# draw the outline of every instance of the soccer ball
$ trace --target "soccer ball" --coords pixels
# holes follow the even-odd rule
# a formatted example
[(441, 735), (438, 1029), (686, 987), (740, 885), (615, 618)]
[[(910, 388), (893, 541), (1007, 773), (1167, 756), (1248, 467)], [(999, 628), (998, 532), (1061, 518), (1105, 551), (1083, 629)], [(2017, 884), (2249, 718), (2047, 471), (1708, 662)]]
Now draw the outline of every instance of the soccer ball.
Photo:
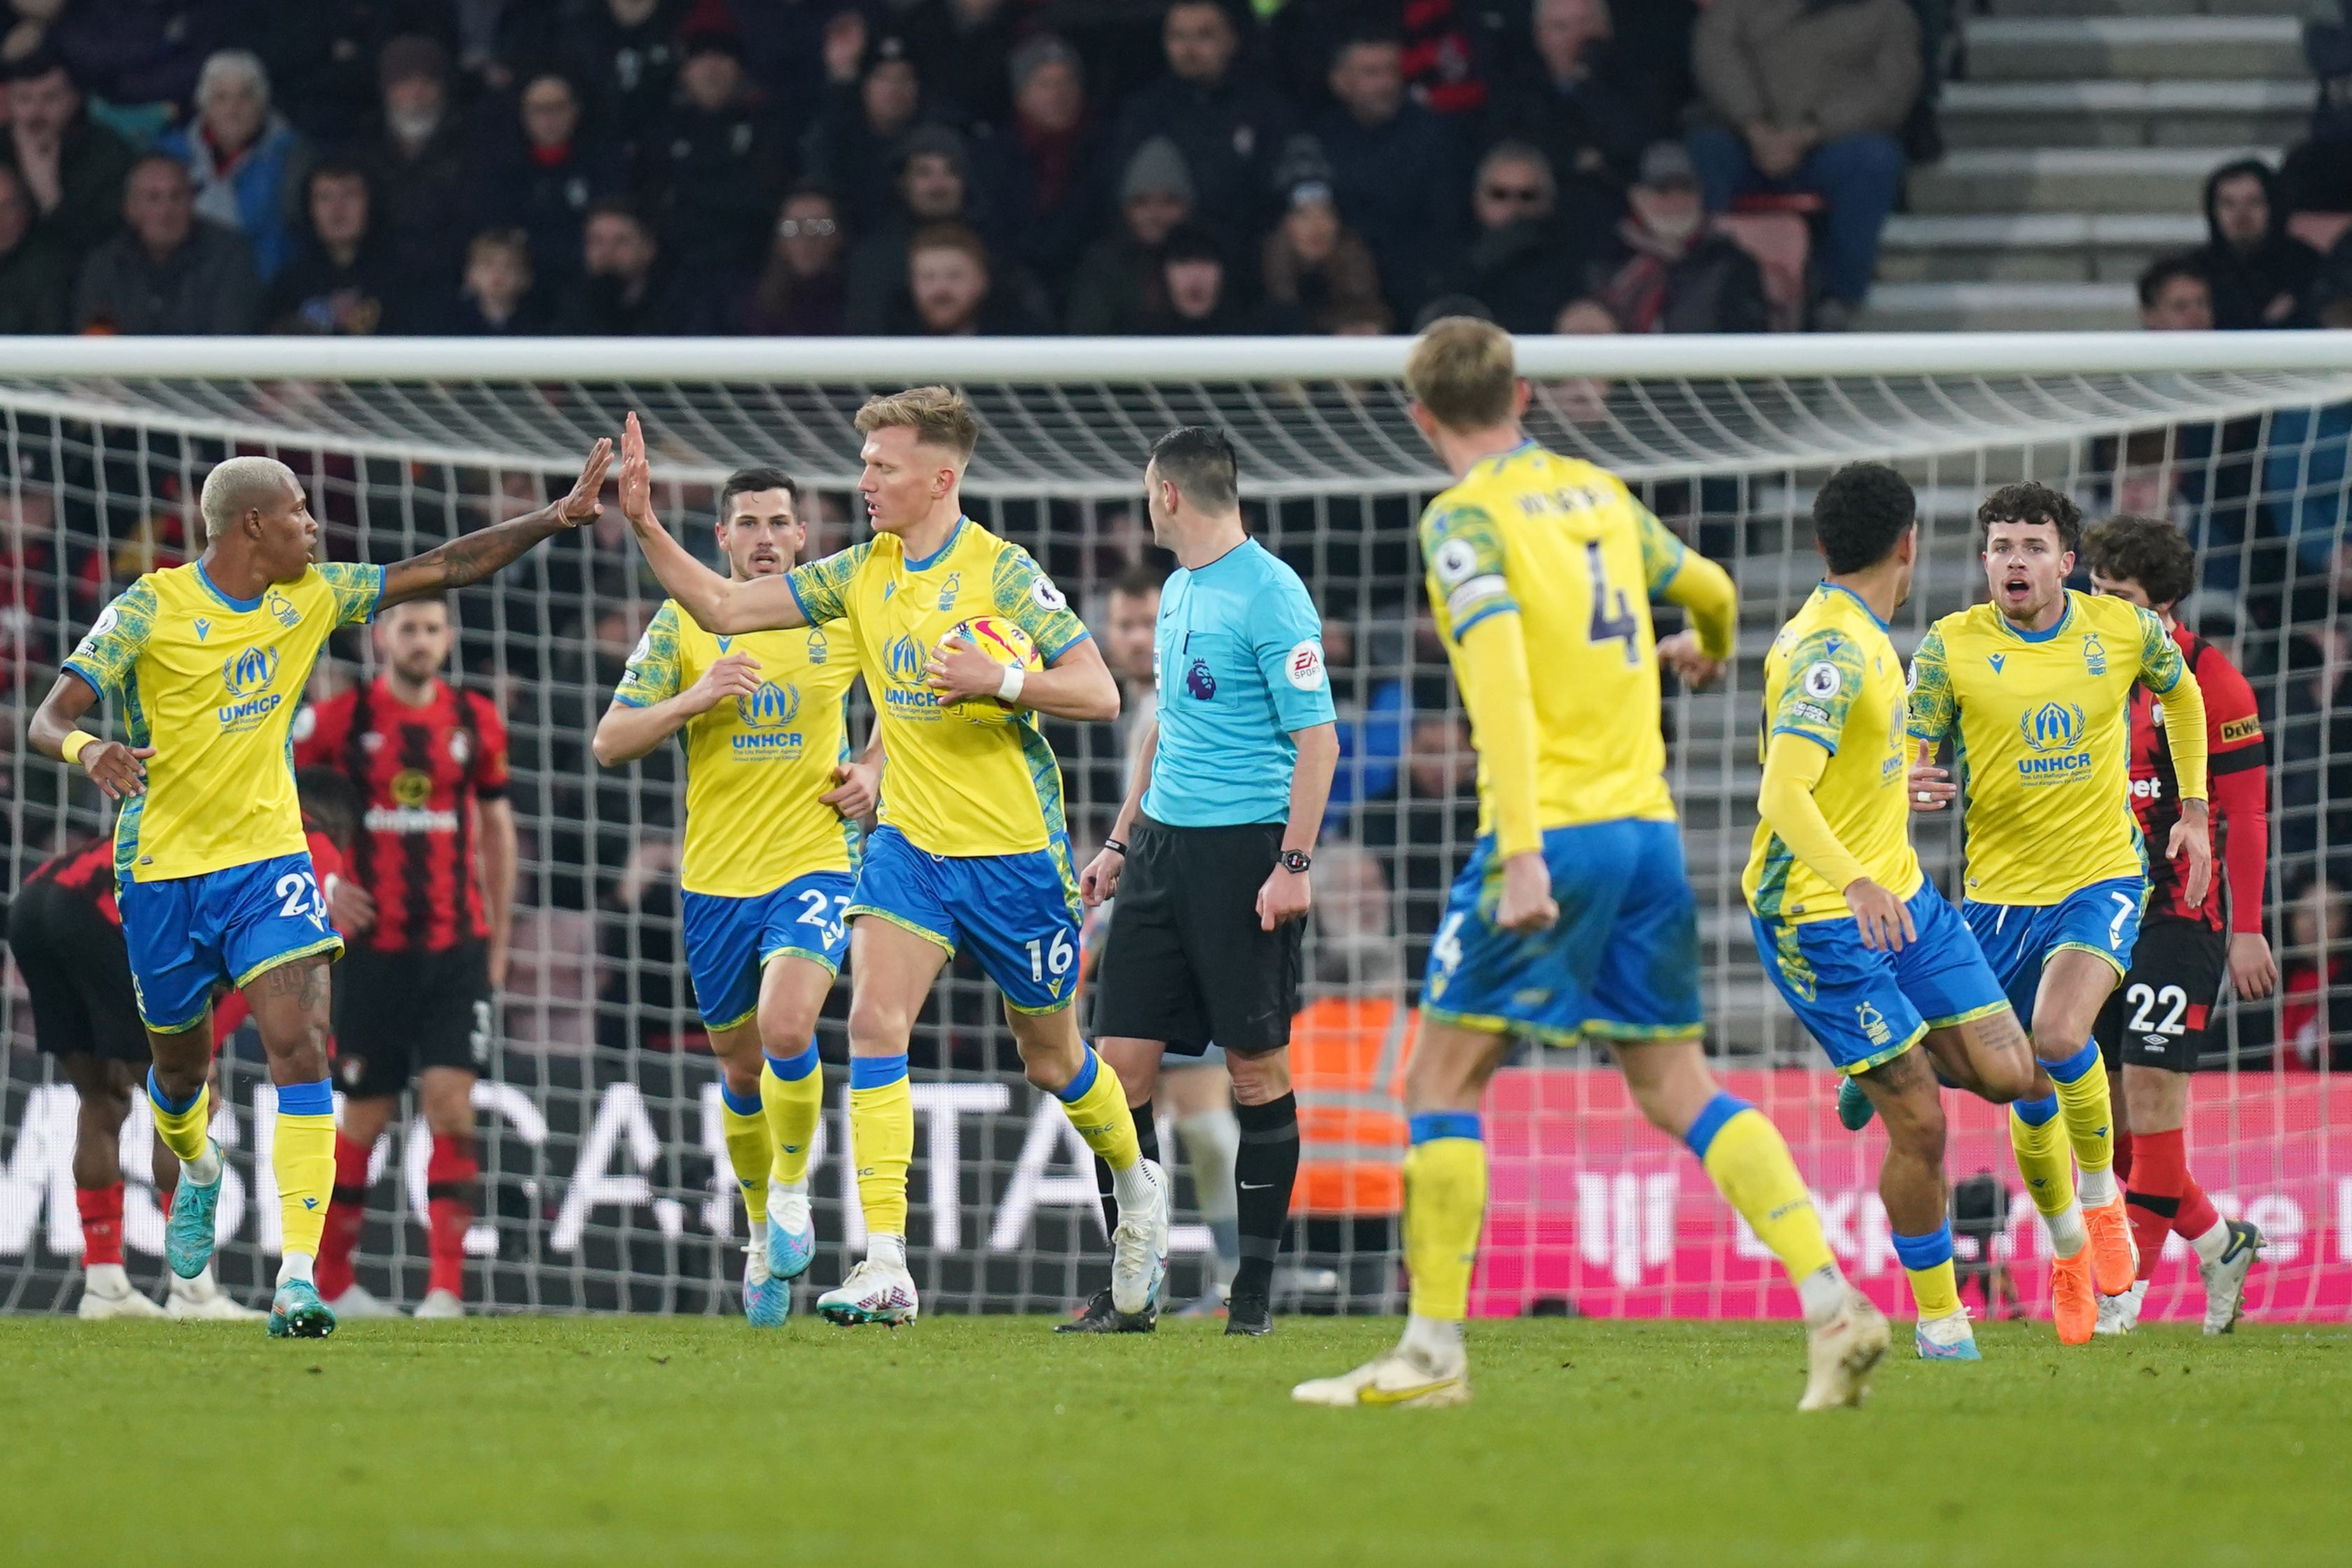
[[(941, 640), (967, 640), (997, 663), (1016, 665), (1030, 672), (1044, 668), (1032, 637), (1015, 622), (992, 616), (978, 616), (961, 622)], [(1003, 723), (1013, 718), (1015, 710), (992, 695), (947, 705), (948, 710), (972, 722), (982, 724)]]

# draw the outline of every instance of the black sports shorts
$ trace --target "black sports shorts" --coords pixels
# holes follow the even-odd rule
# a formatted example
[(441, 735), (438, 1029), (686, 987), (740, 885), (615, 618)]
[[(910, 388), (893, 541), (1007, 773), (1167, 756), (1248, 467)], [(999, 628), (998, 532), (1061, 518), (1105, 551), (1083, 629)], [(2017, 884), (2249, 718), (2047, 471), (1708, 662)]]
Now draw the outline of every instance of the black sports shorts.
[(41, 1051), (60, 1057), (78, 1053), (145, 1067), (152, 1059), (148, 1040), (136, 1008), (125, 937), (83, 893), (44, 879), (23, 887), (8, 910), (7, 940), (30, 996), (37, 1044)]
[(1162, 1041), (1177, 1055), (1199, 1055), (1211, 1044), (1248, 1055), (1286, 1047), (1298, 1004), (1304, 921), (1291, 921), (1270, 933), (1260, 929), (1255, 896), (1277, 863), (1284, 829), (1279, 824), (1177, 828), (1140, 816), (1131, 837), (1095, 984), (1095, 1035)]
[(480, 1072), (487, 1064), (492, 1023), (492, 991), (488, 974), (486, 944), (475, 941), (436, 952), (377, 952), (354, 944), (334, 969), (335, 1078), (346, 1093), (354, 1098), (396, 1097), (424, 1068), (446, 1066)]
[(2134, 1065), (2182, 1073), (2196, 1070), (2212, 1011), (2220, 998), (2227, 969), (2227, 936), (2201, 921), (2158, 915), (2147, 919), (2138, 933), (2129, 973), (2101, 1011), (2095, 1032), (2108, 1067)]

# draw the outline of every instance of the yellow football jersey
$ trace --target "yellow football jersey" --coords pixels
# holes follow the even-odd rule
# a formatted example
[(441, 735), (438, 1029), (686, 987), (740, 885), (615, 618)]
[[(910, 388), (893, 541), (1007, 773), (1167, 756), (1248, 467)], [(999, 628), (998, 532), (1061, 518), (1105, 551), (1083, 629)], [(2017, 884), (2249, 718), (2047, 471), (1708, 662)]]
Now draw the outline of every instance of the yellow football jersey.
[[(1461, 639), (1469, 628), (1496, 613), (1516, 613), (1521, 619), (1538, 724), (1538, 826), (1544, 828), (1626, 818), (1673, 820), (1675, 810), (1664, 779), (1659, 679), (1649, 600), (1672, 582), (1685, 563), (1686, 550), (1614, 476), (1589, 463), (1555, 455), (1530, 442), (1478, 463), (1427, 506), (1420, 523), (1428, 595), (1466, 706), (1472, 688)], [(1487, 762), (1480, 757), (1481, 832), (1494, 831), (1496, 809)]]
[(860, 669), (845, 627), (836, 625), (719, 637), (704, 629), (673, 602), (663, 604), (629, 660), (614, 700), (638, 708), (664, 700), (691, 687), (718, 659), (733, 651), (757, 659), (760, 687), (750, 695), (723, 701), (688, 721), (681, 733), (687, 765), (687, 819), (679, 879), (684, 891), (736, 899), (765, 894), (804, 874), (854, 868), (859, 829), (819, 798), (835, 786), (834, 767), (848, 754), (845, 698)]
[(2192, 677), (2158, 617), (2124, 600), (2068, 591), (2063, 618), (2046, 633), (2020, 632), (1987, 603), (1939, 619), (1915, 654), (1908, 725), (1911, 736), (1935, 744), (1952, 734), (1966, 785), (1966, 897), (1990, 903), (2047, 906), (2100, 880), (2144, 874), (2143, 849), (2129, 796), (2129, 706), (2136, 680), (2161, 698)]
[[(1812, 796), (1832, 830), (1874, 881), (1906, 901), (1919, 889), (1923, 875), (1908, 838), (1906, 697), (1903, 663), (1873, 609), (1850, 590), (1823, 582), (1777, 636), (1765, 660), (1762, 751), (1780, 733), (1799, 736), (1831, 753)], [(1758, 915), (1802, 923), (1850, 915), (1842, 889), (1831, 886), (1760, 821), (1742, 881), (1748, 903)]]
[(845, 619), (875, 699), (887, 756), (878, 817), (929, 854), (959, 857), (1016, 855), (1041, 850), (1066, 829), (1059, 765), (1030, 709), (1003, 719), (975, 720), (941, 708), (925, 676), (931, 649), (961, 621), (986, 614), (1018, 623), (1048, 665), (1090, 634), (1028, 553), (965, 518), (932, 556), (910, 562), (898, 537), (884, 533), (835, 555), (794, 569), (787, 578), (803, 615), (814, 624)]
[(247, 601), (230, 599), (194, 563), (144, 574), (108, 606), (64, 665), (114, 704), (133, 746), (152, 746), (146, 793), (124, 803), (115, 830), (117, 878), (151, 882), (194, 876), (307, 850), (290, 759), (289, 727), (312, 667), (333, 629), (370, 620), (383, 591), (382, 566), (328, 563)]

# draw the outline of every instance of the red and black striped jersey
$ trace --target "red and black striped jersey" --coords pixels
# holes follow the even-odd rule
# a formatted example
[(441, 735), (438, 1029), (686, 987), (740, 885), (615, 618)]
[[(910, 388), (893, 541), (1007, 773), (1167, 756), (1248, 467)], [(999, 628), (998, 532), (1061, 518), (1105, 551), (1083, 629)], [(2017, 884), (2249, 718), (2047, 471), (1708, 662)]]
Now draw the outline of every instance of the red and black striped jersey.
[(113, 869), (113, 848), (110, 837), (102, 837), (45, 859), (23, 879), (24, 889), (44, 881), (75, 894), (96, 908), (109, 923), (121, 926)]
[(436, 952), (488, 936), (475, 857), (477, 802), (503, 798), (509, 780), (507, 731), (494, 704), (481, 693), (436, 681), (431, 700), (419, 708), (404, 703), (380, 679), (321, 702), (297, 717), (292, 731), (296, 765), (334, 767), (353, 780), (362, 798), (362, 826), (346, 858), (346, 873), (375, 900), (377, 922), (353, 943), (376, 951)]
[(2136, 687), (2132, 696), (2130, 782), (2132, 805), (2145, 840), (2151, 886), (2150, 912), (2201, 921), (2212, 929), (2260, 932), (2267, 844), (2267, 776), (2261, 721), (2253, 692), (2245, 679), (2219, 650), (2185, 626), (2175, 626), (2170, 632), (2199, 687), (2206, 710), (2214, 874), (2201, 906), (2189, 906), (2183, 897), (2182, 866), (2167, 858), (2166, 847), (2179, 816), (2176, 777), (2158, 700), (2143, 687)]

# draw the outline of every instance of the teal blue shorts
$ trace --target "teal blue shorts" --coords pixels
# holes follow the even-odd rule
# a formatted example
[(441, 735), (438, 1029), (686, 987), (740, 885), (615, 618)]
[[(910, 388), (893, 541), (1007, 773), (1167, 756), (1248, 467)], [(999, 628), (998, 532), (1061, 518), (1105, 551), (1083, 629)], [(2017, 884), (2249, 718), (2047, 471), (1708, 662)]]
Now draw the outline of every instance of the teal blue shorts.
[(1917, 936), (1898, 952), (1871, 950), (1863, 944), (1857, 921), (1849, 917), (1794, 924), (1751, 914), (1751, 926), (1765, 971), (1799, 1019), (1841, 1072), (1855, 1076), (1891, 1060), (1919, 1041), (1927, 1031), (1990, 1016), (2007, 1005), (2000, 984), (1961, 917), (1933, 884), (1925, 881), (1906, 903)]
[(836, 974), (847, 945), (846, 911), (856, 881), (847, 871), (821, 871), (802, 876), (764, 895), (740, 898), (682, 892), (681, 913), (685, 947), (700, 1016), (709, 1029), (729, 1028), (756, 1015), (762, 973), (769, 960), (787, 955), (803, 958)]
[(329, 917), (308, 850), (191, 877), (148, 881), (122, 879), (117, 894), (139, 1013), (148, 1029), (168, 1035), (192, 1028), (207, 1016), (214, 984), (225, 983), (239, 988), (269, 969), (319, 952), (340, 955), (344, 944)]
[(849, 917), (874, 916), (927, 938), (951, 953), (967, 944), (1013, 1011), (1039, 1015), (1061, 1011), (1075, 1000), (1082, 910), (1066, 837), (1055, 832), (1045, 848), (1016, 856), (941, 857), (918, 848), (897, 829), (885, 825), (867, 838)]
[(2042, 970), (2050, 957), (2069, 948), (2093, 952), (2115, 966), (2119, 981), (2129, 970), (2147, 894), (2147, 879), (2135, 876), (2097, 881), (2051, 905), (2000, 905), (1970, 900), (1962, 905), (1966, 921), (2003, 987), (2021, 1025), (2030, 1029)]

